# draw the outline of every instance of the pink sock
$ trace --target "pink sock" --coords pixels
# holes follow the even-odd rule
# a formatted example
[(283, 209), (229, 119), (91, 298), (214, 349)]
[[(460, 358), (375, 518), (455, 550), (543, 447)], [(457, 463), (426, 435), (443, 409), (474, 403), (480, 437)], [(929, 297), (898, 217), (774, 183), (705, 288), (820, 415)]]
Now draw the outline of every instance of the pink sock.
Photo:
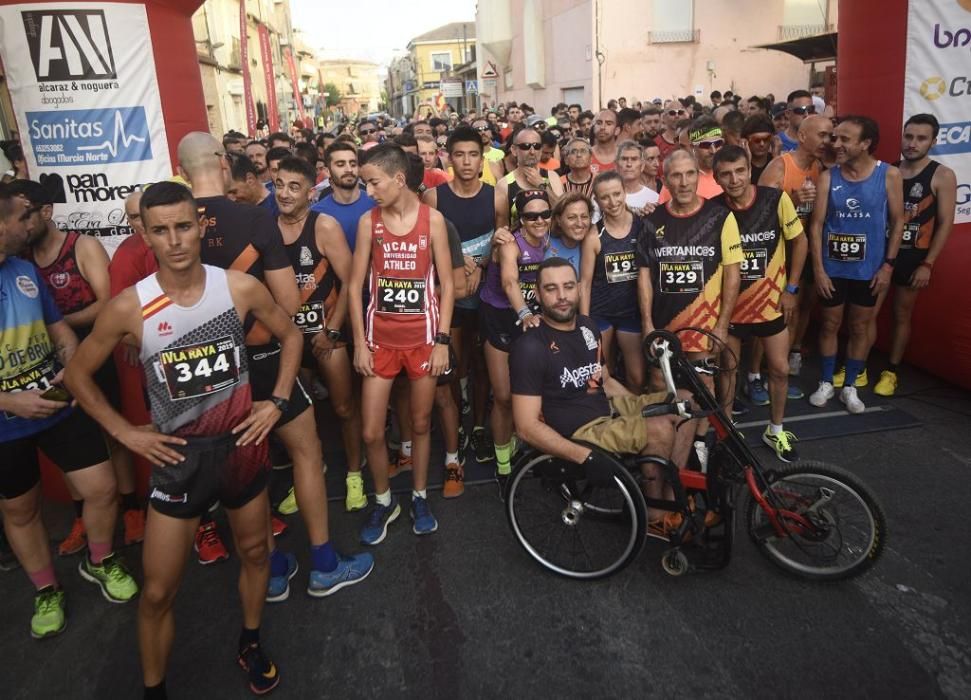
[(90, 541), (88, 542), (89, 556), (90, 560), (93, 564), (98, 565), (102, 563), (103, 559), (109, 555), (112, 549), (111, 542), (103, 543), (97, 543)]
[(56, 587), (56, 580), (53, 565), (48, 565), (47, 567), (32, 573), (27, 574), (37, 590), (50, 586)]

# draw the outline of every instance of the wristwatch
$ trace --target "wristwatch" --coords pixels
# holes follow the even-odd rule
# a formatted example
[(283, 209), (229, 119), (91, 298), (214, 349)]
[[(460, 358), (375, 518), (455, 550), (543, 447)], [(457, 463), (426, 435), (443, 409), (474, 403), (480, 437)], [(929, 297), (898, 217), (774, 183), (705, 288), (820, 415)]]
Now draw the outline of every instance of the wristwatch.
[(892, 258), (888, 257), (884, 259), (883, 264), (889, 265), (891, 268), (895, 267), (896, 259), (897, 258)]
[(451, 340), (451, 336), (445, 333), (440, 332), (435, 334), (434, 339), (434, 344), (445, 345), (449, 345)]
[(799, 290), (799, 286), (790, 283), (785, 286), (785, 291), (791, 294), (797, 294)]
[(340, 340), (342, 336), (342, 331), (325, 327), (324, 332), (325, 336), (332, 342), (336, 342)]
[(289, 400), (275, 396), (271, 396), (269, 400), (274, 404), (274, 406), (280, 410), (281, 414), (285, 414), (289, 407)]

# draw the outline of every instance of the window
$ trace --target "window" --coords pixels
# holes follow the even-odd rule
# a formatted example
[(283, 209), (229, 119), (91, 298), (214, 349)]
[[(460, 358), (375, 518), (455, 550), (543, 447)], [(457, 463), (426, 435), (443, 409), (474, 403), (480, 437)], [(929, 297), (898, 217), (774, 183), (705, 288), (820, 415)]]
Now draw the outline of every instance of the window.
[(663, 43), (696, 42), (700, 41), (700, 32), (694, 29), (693, 18), (694, 1), (690, 0), (653, 0), (653, 21), (649, 37), (650, 43)]
[(432, 71), (439, 72), (452, 69), (452, 61), (451, 52), (445, 51), (447, 52), (435, 52), (431, 53)]

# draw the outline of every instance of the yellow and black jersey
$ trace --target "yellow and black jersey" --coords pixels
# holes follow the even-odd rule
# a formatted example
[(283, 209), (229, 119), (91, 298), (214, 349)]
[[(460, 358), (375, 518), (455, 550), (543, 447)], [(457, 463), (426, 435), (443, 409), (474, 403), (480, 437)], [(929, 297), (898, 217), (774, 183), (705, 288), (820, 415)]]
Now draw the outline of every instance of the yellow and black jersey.
[[(689, 326), (711, 331), (716, 324), (721, 310), (722, 266), (742, 263), (742, 251), (736, 218), (719, 199), (705, 200), (696, 213), (682, 216), (672, 213), (667, 205), (659, 207), (647, 217), (636, 246), (635, 257), (637, 266), (650, 269), (653, 288), (652, 318), (655, 328), (677, 331)], [(696, 333), (683, 333), (679, 336), (685, 352), (702, 352), (708, 349), (708, 339)]]
[(740, 272), (741, 280), (740, 292), (732, 316), (732, 324), (751, 324), (772, 321), (780, 316), (779, 299), (787, 283), (785, 241), (791, 240), (804, 232), (801, 220), (791, 199), (784, 191), (768, 187), (757, 187), (755, 197), (751, 205), (744, 209), (732, 209), (738, 225), (743, 255)]

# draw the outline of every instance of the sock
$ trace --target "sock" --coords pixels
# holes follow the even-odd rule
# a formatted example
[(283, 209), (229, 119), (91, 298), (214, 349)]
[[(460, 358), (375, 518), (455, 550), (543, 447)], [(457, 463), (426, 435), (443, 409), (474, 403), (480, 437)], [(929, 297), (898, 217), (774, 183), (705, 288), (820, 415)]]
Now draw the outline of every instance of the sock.
[(412, 441), (408, 440), (408, 441), (401, 441), (400, 453), (402, 456), (409, 457), (412, 455)]
[(751, 382), (757, 379), (761, 379), (761, 376), (759, 372), (754, 373), (750, 372), (748, 374), (748, 381)]
[(866, 361), (847, 358), (845, 363), (846, 367), (846, 378), (844, 382), (844, 387), (853, 387), (856, 380), (862, 372)]
[(274, 577), (286, 576), (288, 572), (288, 564), (287, 559), (283, 552), (278, 549), (274, 549), (270, 554), (270, 562), (271, 576)]
[(129, 493), (121, 493), (120, 503), (123, 511), (140, 510), (140, 505), (133, 491)]
[(164, 678), (159, 684), (152, 686), (144, 686), (144, 700), (167, 700), (167, 693)]
[(473, 432), (483, 431), (484, 433), (485, 427), (480, 425), (475, 425), (473, 428)]
[(239, 647), (240, 653), (254, 644), (259, 645), (259, 628), (254, 629), (250, 629), (243, 627), (240, 634), (239, 641)]
[(777, 435), (781, 433), (784, 427), (780, 424), (776, 424), (768, 423), (768, 427), (770, 435)]
[(801, 350), (799, 346), (794, 345), (790, 347), (790, 354), (793, 355), (801, 355)]
[(92, 564), (100, 565), (105, 558), (111, 553), (112, 545), (111, 541), (104, 543), (97, 543), (89, 540), (88, 544), (89, 554), (89, 559)]
[(412, 499), (421, 498), (427, 500), (427, 492), (426, 488), (421, 490), (413, 490)]
[(832, 384), (833, 380), (833, 376), (835, 371), (836, 357), (835, 355), (821, 356), (821, 381)]
[(445, 461), (446, 465), (451, 463), (458, 464), (459, 462), (458, 451), (453, 452), (447, 452), (446, 454)]
[(898, 370), (898, 364), (894, 363), (890, 363), (888, 366), (888, 371), (892, 372), (892, 373), (896, 374)]
[(511, 467), (510, 463), (512, 444), (513, 444), (511, 440), (503, 445), (495, 444), (495, 448), (497, 467), (497, 472), (501, 475), (507, 475), (511, 473)]
[(337, 554), (331, 542), (329, 541), (317, 546), (311, 546), (311, 557), (314, 570), (326, 572), (332, 572), (338, 567), (338, 559)]
[(53, 565), (48, 565), (48, 566), (35, 572), (27, 574), (37, 590), (50, 586), (55, 587), (57, 586)]
[(377, 503), (384, 507), (390, 506), (392, 502), (390, 487), (386, 492), (382, 493), (376, 493), (375, 498)]
[(353, 471), (349, 470), (346, 476), (346, 480), (363, 480), (362, 471)]
[(74, 500), (73, 504), (75, 512), (77, 518), (82, 518), (83, 513), (84, 501), (82, 500)]

